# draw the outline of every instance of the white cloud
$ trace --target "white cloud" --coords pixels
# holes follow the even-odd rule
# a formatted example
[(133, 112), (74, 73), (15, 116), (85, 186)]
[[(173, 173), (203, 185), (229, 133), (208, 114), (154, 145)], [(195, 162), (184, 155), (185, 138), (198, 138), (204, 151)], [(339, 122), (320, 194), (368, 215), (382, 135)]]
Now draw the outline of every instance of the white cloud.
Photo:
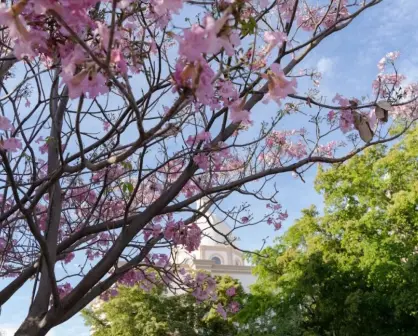
[(10, 327), (4, 327), (0, 326), (0, 335), (3, 336), (13, 336), (16, 330), (16, 328)]
[(329, 76), (332, 72), (332, 71), (335, 66), (335, 60), (330, 58), (324, 57), (323, 57), (318, 61), (317, 66), (317, 68), (319, 72), (321, 72), (322, 76), (327, 75)]

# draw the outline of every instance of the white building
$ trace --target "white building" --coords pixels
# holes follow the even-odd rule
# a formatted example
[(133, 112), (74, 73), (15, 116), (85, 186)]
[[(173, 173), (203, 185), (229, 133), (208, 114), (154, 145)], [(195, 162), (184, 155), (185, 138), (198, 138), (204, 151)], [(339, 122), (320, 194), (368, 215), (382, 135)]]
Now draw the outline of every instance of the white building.
[[(203, 237), (199, 249), (191, 253), (181, 248), (176, 251), (176, 264), (185, 264), (192, 269), (209, 271), (212, 275), (228, 275), (240, 281), (245, 290), (248, 291), (250, 286), (254, 283), (256, 279), (252, 272), (252, 266), (246, 264), (243, 257), (243, 253), (231, 246), (230, 242), (237, 247), (239, 238), (233, 236), (231, 228), (225, 222), (220, 220), (213, 212), (210, 211), (205, 213), (206, 217), (201, 217), (197, 222), (203, 234)], [(197, 202), (196, 206), (197, 210), (202, 209), (207, 201), (209, 200), (205, 198)]]

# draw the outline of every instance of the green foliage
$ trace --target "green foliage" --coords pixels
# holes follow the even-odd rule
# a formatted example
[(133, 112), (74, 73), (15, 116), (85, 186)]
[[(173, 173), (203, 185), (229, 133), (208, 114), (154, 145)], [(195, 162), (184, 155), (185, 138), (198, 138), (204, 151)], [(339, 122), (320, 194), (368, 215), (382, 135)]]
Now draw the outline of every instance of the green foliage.
[(271, 335), (340, 336), (375, 335), (383, 336), (406, 335), (418, 335), (418, 236), (418, 130), (414, 129), (403, 140), (390, 149), (383, 146), (371, 148), (343, 165), (336, 166), (328, 170), (320, 169), (316, 181), (316, 189), (324, 195), (325, 207), (321, 216), (315, 207), (304, 210), (301, 218), (281, 237), (277, 239), (275, 246), (266, 248), (262, 252), (268, 258), (252, 257), (259, 279), (252, 289), (252, 296), (239, 316), (241, 322), (248, 325), (248, 335)]
[[(174, 296), (166, 295), (161, 288), (154, 289), (151, 293), (147, 293), (138, 287), (121, 287), (117, 296), (105, 303), (98, 310), (87, 309), (82, 312), (87, 325), (94, 328), (93, 336), (184, 336), (210, 336), (221, 335), (230, 336), (238, 334), (231, 314), (225, 321), (216, 311), (217, 302), (227, 307), (233, 300), (241, 304), (245, 296), (242, 286), (234, 279), (226, 275), (225, 277), (216, 277), (217, 285), (217, 301), (213, 303), (208, 302), (200, 303), (190, 294), (183, 294)], [(235, 287), (236, 295), (232, 298), (226, 295), (226, 290), (231, 287)]]
[(132, 183), (128, 182), (123, 182), (122, 184), (122, 188), (123, 192), (129, 195), (130, 193), (131, 195), (134, 189), (134, 187)]
[(248, 21), (242, 20), (240, 21), (241, 25), (241, 32), (243, 36), (250, 35), (255, 33), (257, 27), (257, 23), (255, 19), (252, 17), (247, 20)]

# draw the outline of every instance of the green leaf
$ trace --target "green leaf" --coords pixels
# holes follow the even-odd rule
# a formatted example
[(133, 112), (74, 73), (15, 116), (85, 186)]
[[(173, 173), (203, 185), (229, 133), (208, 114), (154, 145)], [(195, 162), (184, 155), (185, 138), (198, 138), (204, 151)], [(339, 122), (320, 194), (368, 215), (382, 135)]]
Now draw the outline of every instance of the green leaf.
[(133, 170), (133, 167), (131, 162), (127, 161), (123, 161), (122, 163), (121, 161), (121, 164), (125, 169), (131, 171), (129, 170)]
[(247, 21), (241, 21), (241, 32), (243, 36), (254, 34), (257, 27), (257, 23), (255, 19), (252, 17)]
[(128, 182), (123, 182), (122, 184), (122, 188), (123, 192), (128, 194), (132, 194), (133, 190), (134, 192), (134, 187), (132, 183)]

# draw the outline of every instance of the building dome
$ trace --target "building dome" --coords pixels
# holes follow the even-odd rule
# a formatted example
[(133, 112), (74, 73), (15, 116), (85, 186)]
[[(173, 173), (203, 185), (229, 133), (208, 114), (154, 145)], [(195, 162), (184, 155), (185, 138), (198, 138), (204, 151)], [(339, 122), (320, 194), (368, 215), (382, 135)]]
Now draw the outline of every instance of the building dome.
[[(202, 231), (202, 238), (201, 245), (208, 246), (226, 245), (230, 245), (231, 241), (235, 246), (238, 240), (238, 238), (233, 235), (232, 230), (229, 225), (225, 222), (221, 220), (211, 211), (206, 211), (206, 217), (201, 217), (196, 223)], [(211, 200), (205, 197), (196, 202), (196, 209), (202, 211), (205, 205)]]

